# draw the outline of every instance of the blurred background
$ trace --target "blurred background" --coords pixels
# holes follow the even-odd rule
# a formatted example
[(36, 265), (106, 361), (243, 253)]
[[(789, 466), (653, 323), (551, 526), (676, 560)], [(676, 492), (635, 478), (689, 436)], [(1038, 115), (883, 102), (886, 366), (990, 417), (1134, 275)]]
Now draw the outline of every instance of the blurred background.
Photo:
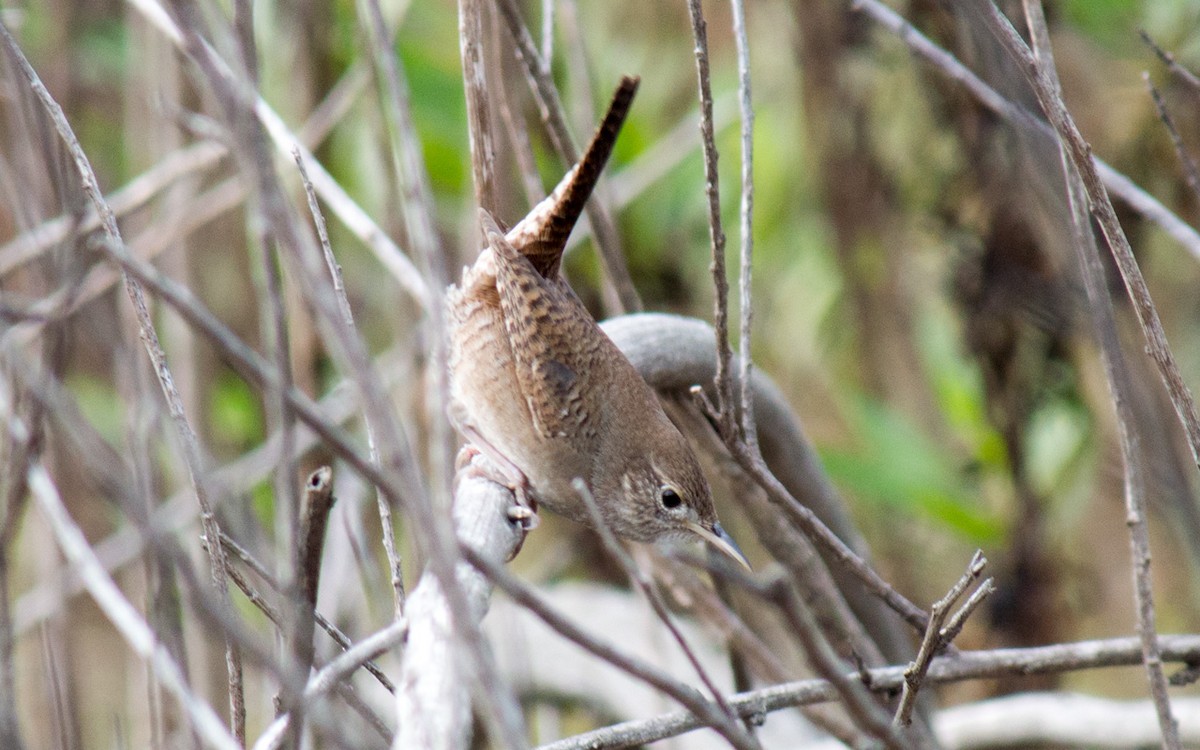
[[(747, 7), (755, 107), (754, 359), (785, 393), (889, 582), (922, 606), (942, 595), (978, 547), (991, 559), (998, 590), (958, 643), (970, 648), (1031, 645), (1132, 634), (1135, 624), (1120, 458), (1113, 415), (1066, 226), (1057, 153), (994, 117), (956, 85), (913, 57), (898, 37), (833, 0), (762, 0)], [(237, 166), (225, 151), (213, 101), (194, 69), (133, 5), (106, 0), (5, 3), (0, 13), (77, 133), (119, 215), (129, 246), (185, 286), (243, 338), (263, 351), (262, 268)], [(144, 470), (157, 504), (188, 484), (172, 429), (147, 369), (126, 299), (104, 259), (73, 226), (88, 212), (71, 165), (8, 58), (0, 66), (0, 335), (66, 386), (90, 429)], [(632, 275), (646, 308), (712, 319), (712, 290), (692, 38), (684, 2), (555, 2), (551, 63), (578, 142), (584, 140), (621, 74), (641, 75), (641, 89), (616, 149), (606, 188)], [(1063, 0), (1046, 8), (1065, 99), (1094, 152), (1195, 227), (1199, 208), (1142, 78), (1143, 70), (1160, 89), (1192, 154), (1200, 152), (1200, 91), (1171, 76), (1138, 34), (1142, 30), (1191, 70), (1200, 70), (1200, 5), (1186, 0)], [(87, 598), (73, 596), (63, 560), (37, 513), (7, 494), (4, 565), (15, 645), (17, 713), (31, 747), (139, 747), (148, 743), (145, 672)], [(402, 247), (409, 246), (360, 5), (353, 2), (255, 2), (259, 90), (351, 196)], [(382, 3), (409, 85), (413, 120), (429, 175), (447, 278), (453, 278), (478, 248), (455, 5), (447, 0)], [(269, 432), (263, 398), (173, 312), (154, 306), (160, 337), (211, 466), (233, 466), (221, 483), (221, 522), (268, 557), (277, 530), (270, 467), (253, 464)], [(1154, 582), (1161, 632), (1197, 631), (1200, 522), (1196, 468), (1107, 254), (1118, 325), (1140, 390), (1136, 404), (1148, 481)], [(428, 339), (417, 305), (360, 241), (330, 217), (330, 234), (360, 330), (422, 445)], [(388, 621), (388, 589), (373, 498), (345, 469), (329, 544), (348, 589), (322, 596), (355, 638)], [(1118, 200), (1117, 207), (1189, 386), (1200, 385), (1200, 257)], [(130, 545), (129, 524), (51, 419), (41, 449), (72, 514), (117, 565), (117, 578), (135, 603), (148, 601), (148, 569)], [(1010, 98), (1038, 111), (1018, 72), (978, 20), (935, 0), (892, 6)], [(709, 2), (708, 13), (725, 226), (734, 269), (738, 247), (737, 69), (727, 3)], [(625, 582), (590, 533), (548, 514), (513, 566), (531, 580)], [(528, 124), (531, 152), (547, 190), (566, 169), (549, 148), (504, 27), (492, 23), (487, 58), (513, 116)], [(321, 398), (341, 380), (293, 283), (285, 279), (292, 364), (298, 386)], [(949, 701), (1055, 685), (1121, 698), (1145, 695), (1144, 672), (1133, 668), (1018, 681), (970, 683), (942, 694)], [(221, 647), (186, 612), (180, 630), (195, 684), (220, 707), (224, 681)], [(519, 220), (537, 189), (521, 179), (517, 149), (501, 136), (497, 148), (504, 221)], [(585, 240), (569, 256), (566, 275), (597, 317), (609, 315), (596, 258)], [(738, 516), (736, 496), (721, 496), (718, 507), (757, 564), (768, 560)], [(44, 321), (21, 316), (58, 292), (70, 305)], [(420, 567), (402, 517), (396, 522), (412, 584)], [(269, 689), (254, 692), (252, 726), (270, 718)], [(276, 162), (298, 206), (304, 205), (293, 163)], [(266, 632), (266, 622), (235, 592), (239, 612)], [(542, 4), (526, 2), (526, 20), (540, 34)], [(304, 453), (305, 469), (330, 459), (318, 447)], [(184, 525), (179, 537), (196, 549), (196, 526)]]

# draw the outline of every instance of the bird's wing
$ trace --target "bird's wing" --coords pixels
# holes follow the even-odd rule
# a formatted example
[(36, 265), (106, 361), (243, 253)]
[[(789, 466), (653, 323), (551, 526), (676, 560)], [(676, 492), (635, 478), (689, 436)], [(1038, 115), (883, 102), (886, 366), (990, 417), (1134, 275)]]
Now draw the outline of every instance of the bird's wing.
[(486, 217), (484, 223), (489, 244), (496, 256), (497, 280), (501, 308), (513, 356), (517, 380), (538, 434), (547, 438), (571, 436), (576, 439), (584, 438), (595, 429), (596, 420), (589, 412), (583, 397), (589, 376), (597, 370), (597, 360), (602, 354), (604, 334), (564, 281), (559, 278), (547, 279), (496, 230), (489, 228)]

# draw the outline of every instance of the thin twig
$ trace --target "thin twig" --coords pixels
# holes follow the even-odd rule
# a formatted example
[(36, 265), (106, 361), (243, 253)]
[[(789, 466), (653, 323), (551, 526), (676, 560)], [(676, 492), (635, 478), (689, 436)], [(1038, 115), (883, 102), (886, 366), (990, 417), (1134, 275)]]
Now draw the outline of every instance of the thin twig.
[(330, 512), (336, 499), (333, 493), (333, 480), (331, 467), (323, 466), (311, 473), (305, 485), (305, 494), (300, 526), (300, 548), (299, 553), (301, 589), (305, 601), (311, 609), (316, 607), (325, 534)]
[[(330, 512), (334, 503), (332, 470), (326, 465), (311, 473), (304, 486), (304, 499), (300, 512), (298, 537), (296, 541), (296, 572), (285, 578), (284, 599), (293, 623), (289, 635), (292, 639), (291, 654), (296, 663), (296, 668), (303, 674), (308, 674), (313, 665), (315, 653), (314, 647), (315, 613), (326, 529)], [(302, 696), (294, 699), (290, 705), (292, 720), (289, 730), (289, 745), (298, 746), (303, 733), (305, 701)]]
[(1164, 49), (1155, 42), (1143, 28), (1138, 32), (1144, 42), (1150, 47), (1163, 63), (1167, 65), (1169, 70), (1187, 84), (1195, 94), (1200, 95), (1200, 77), (1178, 63), (1174, 55)]
[[(935, 658), (927, 675), (926, 681), (938, 684), (999, 677), (1047, 675), (1106, 667), (1130, 666), (1141, 663), (1141, 644), (1137, 637), (1078, 642), (1039, 647), (961, 653)], [(537, 750), (600, 750), (647, 744), (701, 728), (705, 725), (689, 712), (679, 711), (650, 718), (620, 723), (541, 746)], [(742, 717), (837, 700), (840, 695), (826, 679), (812, 679), (771, 686), (731, 696), (731, 703)], [(1162, 636), (1163, 660), (1185, 663), (1200, 660), (1200, 635)], [(865, 682), (873, 692), (890, 693), (901, 689), (904, 667), (891, 666), (867, 671)], [(857, 671), (846, 675), (852, 679), (861, 678)]]
[(486, 575), (489, 580), (519, 604), (527, 609), (561, 635), (633, 677), (643, 681), (679, 702), (701, 723), (719, 732), (735, 747), (749, 749), (757, 746), (752, 739), (747, 743), (745, 730), (735, 724), (714, 704), (705, 699), (699, 692), (656, 667), (629, 656), (605, 642), (581, 629), (548, 604), (533, 588), (497, 564), (464, 546), (460, 549), (466, 561)]
[(783, 612), (804, 649), (810, 665), (834, 687), (850, 715), (858, 726), (893, 750), (904, 750), (913, 746), (889, 721), (889, 717), (881, 705), (874, 700), (858, 675), (850, 675), (843, 672), (844, 666), (828, 642), (812, 614), (800, 601), (791, 583), (781, 576), (777, 576), (767, 586), (756, 592), (775, 602)]
[[(401, 208), (410, 242), (418, 257), (431, 296), (425, 322), (428, 345), (428, 369), (425, 418), (429, 433), (425, 443), (429, 467), (428, 476), (430, 499), (436, 514), (450, 505), (455, 440), (447, 414), (450, 402), (450, 393), (444, 295), (448, 282), (445, 273), (445, 253), (439, 238), (434, 218), (436, 209), (419, 138), (411, 116), (408, 85), (400, 59), (393, 45), (385, 43), (388, 38), (378, 0), (368, 0), (372, 33), (376, 49), (376, 64), (385, 85), (386, 96), (382, 97), (387, 122), (391, 125), (390, 138), (400, 192)], [(493, 706), (492, 717), (498, 720), (505, 711)], [(447, 526), (440, 531), (449, 538), (453, 533)], [(473, 157), (487, 158), (489, 153), (473, 153)], [(490, 148), (490, 132), (485, 147)], [(503, 731), (510, 732), (514, 729), (510, 726)]]
[(1159, 91), (1152, 83), (1148, 72), (1143, 72), (1143, 79), (1154, 103), (1159, 117), (1167, 130), (1184, 173), (1186, 181), (1195, 198), (1200, 201), (1200, 170), (1186, 148), (1162, 97)]
[[(213, 540), (218, 538), (218, 526), (209, 501), (203, 478), (203, 461), (198, 439), (185, 414), (181, 397), (176, 388), (152, 322), (141, 285), (126, 274), (125, 287), (135, 312), (144, 346), (153, 366), (174, 424), (183, 444), (185, 462), (201, 513), (202, 526), (206, 537)], [(19, 68), (73, 157), (84, 191), (94, 206), (108, 239), (114, 244), (123, 245), (115, 217), (106, 203), (91, 165), (61, 108), (49, 93), (4, 24), (0, 22), (0, 36), (10, 56)], [(227, 639), (226, 657), (231, 707), (231, 723), (239, 740), (244, 742), (244, 702), (240, 655), (234, 643)], [(208, 552), (211, 579), (224, 608), (229, 606), (224, 557), (219, 545), (212, 544)]]
[[(900, 701), (895, 713), (894, 724), (901, 727), (909, 726), (918, 693), (932, 660), (952, 639), (949, 635), (949, 629), (942, 629), (957, 602), (982, 573), (987, 563), (981, 551), (977, 551), (970, 562), (966, 571), (944, 596), (932, 605), (929, 622), (915, 659), (905, 670), (905, 679)], [(990, 578), (977, 591), (990, 591)], [(969, 613), (976, 605), (969, 600), (970, 609), (963, 607)], [(977, 601), (982, 601), (985, 592)], [(954, 634), (961, 628), (961, 623)]]
[[(64, 555), (76, 566), (94, 600), (132, 649), (150, 664), (156, 677), (180, 704), (189, 718), (192, 727), (212, 746), (226, 750), (238, 750), (245, 746), (230, 733), (210, 706), (192, 693), (177, 664), (172, 661), (166, 649), (104, 570), (78, 526), (72, 521), (52, 480), (40, 464), (35, 464), (28, 469), (29, 486)], [(17, 425), (10, 419), (10, 430)]]
[[(852, 0), (852, 8), (864, 13), (874, 21), (895, 34), (914, 54), (928, 63), (935, 69), (962, 86), (986, 108), (1009, 122), (1048, 138), (1054, 138), (1054, 128), (1043, 119), (1005, 98), (950, 53), (933, 42), (898, 14), (878, 0)], [(1100, 159), (1095, 159), (1095, 166), (1104, 185), (1135, 211), (1161, 228), (1195, 258), (1200, 259), (1200, 235), (1194, 229), (1127, 177)]]
[[(250, 220), (256, 228), (258, 251), (263, 280), (259, 303), (267, 351), (280, 375), (277, 385), (269, 389), (265, 403), (268, 422), (279, 428), (281, 459), (273, 477), (276, 512), (276, 535), (281, 549), (277, 562), (280, 580), (285, 591), (284, 606), (286, 621), (280, 631), (281, 656), (294, 659), (302, 673), (307, 673), (311, 666), (312, 622), (298, 596), (297, 572), (301, 570), (297, 540), (301, 539), (299, 524), (300, 496), (296, 480), (299, 472), (297, 455), (294, 448), (296, 418), (285, 394), (294, 386), (291, 352), (277, 248), (269, 231), (267, 222)], [(298, 722), (291, 738), (293, 745), (300, 745), (303, 722)], [(291, 706), (298, 703), (298, 698), (283, 693), (283, 705)], [(260, 208), (258, 201), (252, 201), (251, 208)]]
[[(86, 469), (95, 477), (97, 483), (134, 524), (143, 547), (167, 559), (178, 573), (202, 626), (224, 634), (254, 663), (265, 669), (269, 676), (287, 684), (299, 694), (304, 689), (303, 676), (279, 661), (270, 645), (246, 627), (244, 622), (221, 603), (211, 584), (205, 583), (174, 536), (163, 533), (148, 520), (143, 502), (130, 490), (136, 482), (125, 469), (125, 461), (89, 424), (72, 395), (49, 373), (35, 371), (8, 351), (6, 358), (10, 370), (20, 381), (20, 387), (44, 405), (45, 413), (55, 421), (62, 436)], [(339, 728), (323, 710), (312, 716), (314, 727), (333, 739), (342, 747), (348, 746)], [(0, 380), (0, 397), (7, 382)]]
[(753, 146), (754, 114), (752, 100), (748, 35), (746, 29), (744, 0), (732, 0), (733, 27), (737, 53), (739, 80), (739, 105), (741, 124), (741, 170), (739, 291), (740, 299), (739, 354), (740, 399), (741, 419), (740, 423), (741, 437), (753, 447), (757, 445), (757, 432), (754, 419), (751, 378), (752, 365), (751, 346), (751, 334), (753, 313), (752, 296), (753, 222), (754, 187), (753, 168)]
[[(870, 593), (878, 597), (896, 612), (917, 631), (924, 632), (928, 622), (927, 614), (891, 586), (859, 555), (821, 521), (812, 510), (798, 501), (774, 475), (759, 455), (742, 442), (734, 440), (726, 444), (739, 465), (767, 494), (773, 503), (784, 511), (790, 521), (819, 546), (823, 548), (849, 572), (861, 581)], [(691, 393), (703, 405), (703, 391), (696, 385)]]
[[(978, 6), (990, 30), (1022, 67), (1046, 115), (1056, 129), (1070, 204), (1073, 243), (1080, 258), (1093, 321), (1116, 414), (1124, 467), (1126, 509), (1132, 556), (1136, 607), (1144, 660), (1166, 748), (1177, 750), (1180, 745), (1178, 727), (1172, 715), (1156, 629), (1152, 587), (1149, 575), (1150, 556), (1149, 541), (1144, 515), (1145, 493), (1135, 417), (1130, 410), (1132, 383), (1121, 350), (1103, 272), (1084, 204), (1084, 192), (1112, 252), (1143, 327), (1149, 350), (1171, 388), (1172, 378), (1177, 382), (1185, 401), (1173, 400), (1188, 432), (1194, 460), (1200, 443), (1200, 420), (1195, 419), (1195, 406), (1182, 383), (1140, 270), (1092, 163), (1091, 151), (1063, 104), (1040, 0), (1025, 0), (1024, 5), (1036, 54), (1031, 50), (991, 0), (978, 0)], [(1191, 433), (1185, 411), (1194, 423), (1197, 432)]]
[[(279, 593), (279, 585), (263, 564), (256, 559), (251, 553), (222, 531), (221, 542), (227, 553), (239, 559), (272, 589)], [(255, 606), (259, 608), (269, 619), (278, 624), (278, 618), (274, 610), (240, 575), (232, 565), (229, 570), (232, 579)], [(350, 638), (319, 612), (314, 611), (314, 618), (316, 622), (344, 652), (354, 646)], [(391, 681), (374, 662), (368, 661), (362, 665), (389, 693), (395, 694), (395, 686)]]
[[(253, 110), (280, 152), (289, 156), (295, 148), (299, 148), (309, 169), (315, 190), (347, 228), (374, 253), (384, 267), (388, 269), (400, 285), (425, 307), (431, 304), (425, 282), (413, 264), (390, 238), (346, 192), (287, 127), (283, 120), (265, 100), (254, 93)], [(126, 0), (149, 22), (184, 52), (186, 46), (184, 34), (157, 0)], [(222, 62), (219, 67), (227, 69)]]
[[(401, 643), (408, 633), (408, 622), (402, 618), (394, 620), (381, 630), (357, 643), (351, 648), (329, 662), (316, 673), (305, 688), (304, 701), (310, 703), (336, 687), (357, 669)], [(255, 750), (276, 747), (291, 723), (291, 714), (285, 714), (278, 717), (264, 732), (255, 744)]]
[[(496, 5), (516, 44), (516, 50), (536, 100), (553, 147), (563, 161), (570, 166), (579, 160), (579, 151), (572, 140), (562, 104), (548, 66), (539, 53), (535, 42), (521, 17), (516, 0), (499, 0)], [(631, 279), (612, 216), (597, 200), (588, 201), (586, 209), (601, 263), (616, 295), (613, 313), (639, 311), (643, 306)]]
[[(592, 494), (583, 481), (577, 477), (571, 484), (586, 505), (594, 526), (607, 552), (623, 569), (631, 583), (648, 602), (655, 614), (666, 627), (719, 707), (732, 720), (737, 720), (723, 693), (705, 669), (673, 620), (658, 592), (618, 541), (600, 510)], [(753, 737), (748, 735), (753, 746)]]
[(725, 259), (725, 237), (720, 212), (719, 178), (713, 120), (713, 106), (707, 37), (707, 26), (699, 0), (688, 0), (688, 8), (695, 45), (694, 51), (696, 60), (701, 119), (699, 125), (703, 145), (705, 180), (711, 245), (711, 269), (714, 289), (714, 326), (717, 338), (717, 365), (715, 383), (717, 397), (715, 414), (722, 438), (729, 441), (735, 434), (733, 387), (730, 370), (732, 355), (728, 330), (728, 297), (729, 289)]
[[(330, 243), (324, 217), (317, 201), (317, 197), (300, 153), (296, 150), (293, 155), (300, 175), (325, 261), (332, 281), (334, 294), (348, 334), (357, 335), (352, 309), (345, 292), (344, 279)], [(402, 560), (396, 548), (395, 535), (390, 504), (377, 485), (375, 491), (377, 509), (380, 517), (382, 542), (388, 563), (393, 595), (393, 619), (402, 618), (405, 595)], [(368, 411), (363, 414), (370, 460), (372, 464), (378, 466), (380, 462), (375, 425), (377, 418)]]
[(497, 191), (495, 148), (489, 108), (489, 75), (483, 60), (484, 41), (483, 28), (485, 3), (480, 0), (458, 0), (459, 37), (460, 55), (462, 66), (468, 125), (468, 137), (476, 204), (494, 214), (499, 209)]

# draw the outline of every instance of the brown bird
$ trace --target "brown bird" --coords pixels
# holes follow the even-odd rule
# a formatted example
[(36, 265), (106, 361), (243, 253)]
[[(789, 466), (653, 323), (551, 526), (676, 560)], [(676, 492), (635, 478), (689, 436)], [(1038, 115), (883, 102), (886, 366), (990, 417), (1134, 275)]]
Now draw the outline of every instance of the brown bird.
[(581, 159), (547, 198), (506, 235), (485, 210), (480, 217), (488, 245), (472, 266), (464, 269), (460, 284), (448, 290), (452, 416), (461, 434), (492, 462), (520, 498), (524, 496), (578, 522), (592, 526), (591, 513), (572, 481), (582, 479), (609, 527), (621, 537), (643, 542), (700, 537), (747, 567), (746, 559), (718, 522), (708, 485), (688, 442), (668, 418), (651, 388), (592, 318), (560, 273), (561, 259), (569, 235), (608, 158), (637, 88), (638, 79), (624, 77), (606, 114)]

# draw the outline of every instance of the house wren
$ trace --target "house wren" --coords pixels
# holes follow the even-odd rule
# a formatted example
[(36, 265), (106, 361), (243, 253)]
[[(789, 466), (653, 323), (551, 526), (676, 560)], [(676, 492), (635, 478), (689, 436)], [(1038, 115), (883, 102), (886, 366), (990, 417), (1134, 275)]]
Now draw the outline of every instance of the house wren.
[(452, 416), (463, 436), (492, 461), (515, 491), (575, 521), (591, 525), (593, 516), (572, 483), (577, 477), (587, 485), (606, 523), (620, 537), (645, 542), (698, 536), (747, 567), (745, 558), (717, 521), (709, 487), (689, 444), (665, 414), (654, 392), (590, 315), (559, 272), (566, 241), (611, 152), (638, 85), (638, 78), (623, 78), (606, 115), (581, 159), (552, 193), (506, 234), (484, 210), (481, 219), (488, 246), (448, 292)]

